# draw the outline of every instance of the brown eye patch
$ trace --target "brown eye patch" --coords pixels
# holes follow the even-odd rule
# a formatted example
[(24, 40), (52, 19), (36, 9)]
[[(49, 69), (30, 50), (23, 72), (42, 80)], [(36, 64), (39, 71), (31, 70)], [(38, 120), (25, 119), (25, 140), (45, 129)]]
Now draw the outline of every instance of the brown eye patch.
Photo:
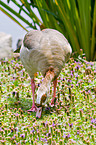
[(41, 100), (41, 104), (44, 103), (47, 97), (45, 93), (43, 96), (42, 94)]

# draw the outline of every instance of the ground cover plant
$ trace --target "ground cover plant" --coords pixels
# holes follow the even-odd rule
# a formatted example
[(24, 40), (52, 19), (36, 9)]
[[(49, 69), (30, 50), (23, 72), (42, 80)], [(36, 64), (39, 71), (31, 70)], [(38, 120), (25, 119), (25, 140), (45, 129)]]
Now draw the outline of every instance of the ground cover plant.
[[(48, 95), (48, 102), (43, 111), (41, 119), (36, 119), (36, 113), (32, 112), (30, 113), (26, 111), (31, 107), (32, 103), (32, 97), (30, 84), (30, 79), (21, 62), (18, 58), (13, 58), (6, 60), (4, 59), (0, 61), (0, 144), (11, 145), (11, 144), (22, 145), (26, 144), (27, 145), (47, 144), (51, 145), (62, 145), (67, 144), (67, 145), (71, 144), (82, 145), (82, 144), (95, 145), (96, 143), (96, 63), (88, 62), (82, 55), (78, 59), (70, 58), (69, 62), (65, 64), (63, 69), (58, 78), (57, 92), (56, 93), (58, 103), (55, 103), (55, 105), (50, 105), (52, 94), (53, 86), (51, 86), (50, 91)], [(39, 72), (35, 78), (36, 82), (36, 92), (43, 78)]]

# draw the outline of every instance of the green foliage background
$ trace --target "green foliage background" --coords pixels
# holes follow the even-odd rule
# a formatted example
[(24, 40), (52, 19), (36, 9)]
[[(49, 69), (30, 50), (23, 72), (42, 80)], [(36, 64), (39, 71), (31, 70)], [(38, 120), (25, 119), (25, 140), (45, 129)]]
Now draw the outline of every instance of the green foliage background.
[[(24, 29), (27, 31), (28, 31), (28, 27), (30, 27), (36, 30), (38, 25), (41, 28), (39, 29), (47, 28), (51, 28), (59, 30), (59, 31), (65, 35), (65, 36), (69, 41), (76, 56), (79, 54), (80, 54), (80, 49), (83, 49), (84, 54), (85, 53), (87, 60), (96, 60), (96, 0), (38, 0), (7, 0), (8, 4), (7, 4), (2, 0), (0, 1), (1, 5), (0, 10), (4, 13), (17, 23)], [(19, 11), (17, 11), (10, 6), (10, 4), (11, 2), (15, 4), (19, 9)], [(37, 17), (34, 11), (34, 8), (38, 8), (37, 9), (40, 15), (41, 19)], [(28, 26), (26, 29), (22, 24), (17, 18), (18, 18), (27, 24)], [(26, 19), (25, 14), (31, 19), (31, 22), (28, 22), (30, 21)], [(23, 11), (23, 16), (22, 14)]]

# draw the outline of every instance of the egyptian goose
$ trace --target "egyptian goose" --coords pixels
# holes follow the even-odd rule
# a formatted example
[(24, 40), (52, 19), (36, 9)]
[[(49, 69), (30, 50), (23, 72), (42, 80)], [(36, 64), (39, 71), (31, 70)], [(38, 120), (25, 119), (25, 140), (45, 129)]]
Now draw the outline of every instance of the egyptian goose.
[[(29, 110), (27, 111), (36, 111), (36, 117), (39, 118), (41, 117), (42, 110), (42, 106), (45, 105), (46, 101), (47, 95), (46, 95), (50, 88), (51, 82), (52, 80), (54, 84), (54, 90), (53, 97), (51, 103), (52, 105), (54, 102), (54, 100), (56, 96), (56, 90), (57, 78), (60, 72), (64, 65), (64, 64), (69, 58), (72, 51), (71, 47), (66, 38), (61, 33), (56, 30), (52, 29), (43, 29), (42, 31), (36, 30), (32, 30), (27, 33), (24, 38), (21, 48), (20, 52), (20, 56), (22, 63), (29, 74), (29, 75), (31, 79), (31, 85), (33, 97), (33, 101), (32, 108)], [(35, 103), (34, 95), (35, 93), (35, 89), (34, 74), (37, 72), (41, 72), (44, 77), (44, 79), (37, 92), (36, 106)]]

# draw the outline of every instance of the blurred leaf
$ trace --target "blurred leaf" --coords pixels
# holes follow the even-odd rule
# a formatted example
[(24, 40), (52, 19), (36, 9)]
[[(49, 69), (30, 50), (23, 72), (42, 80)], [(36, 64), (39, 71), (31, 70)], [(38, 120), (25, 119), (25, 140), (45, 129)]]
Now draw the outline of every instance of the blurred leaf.
[[(74, 53), (76, 56), (80, 54), (80, 49), (83, 49), (84, 54), (85, 53), (87, 60), (96, 60), (96, 48), (95, 50), (96, 44), (96, 0), (88, 0), (87, 2), (83, 0), (38, 0), (28, 0), (30, 1), (24, 0), (19, 0), (21, 1), (15, 0), (7, 0), (8, 4), (8, 5), (5, 4), (3, 0), (1, 0), (1, 5), (3, 8), (7, 13), (6, 14), (10, 13), (10, 16), (13, 20), (13, 15), (17, 17), (28, 25), (27, 29), (29, 27), (36, 29), (37, 29), (39, 25), (40, 29), (49, 28), (55, 29), (61, 32), (68, 40), (72, 47), (72, 49)], [(9, 3), (10, 1), (14, 3), (19, 9), (19, 11), (18, 12), (11, 7)], [(38, 18), (34, 10), (35, 9), (37, 9), (39, 13), (40, 17), (41, 18)], [(29, 22), (27, 19), (26, 21), (25, 15), (26, 15), (33, 21)], [(15, 21), (20, 21), (16, 18), (15, 18)], [(21, 22), (18, 22), (18, 23), (19, 24)], [(12, 18), (11, 16), (12, 14)]]
[(8, 3), (12, 0), (7, 0), (7, 4)]
[(4, 13), (15, 22), (20, 26), (26, 31), (28, 31), (23, 25), (18, 22), (15, 18), (2, 8), (0, 8), (3, 13)]
[[(92, 33), (91, 44), (92, 42), (91, 47), (91, 60), (96, 58), (93, 57), (96, 57), (96, 0), (95, 1), (94, 7), (93, 20)], [(94, 54), (94, 52), (95, 52), (95, 53)]]
[(19, 7), (21, 7), (19, 10), (19, 14), (20, 14), (24, 5), (23, 4)]

